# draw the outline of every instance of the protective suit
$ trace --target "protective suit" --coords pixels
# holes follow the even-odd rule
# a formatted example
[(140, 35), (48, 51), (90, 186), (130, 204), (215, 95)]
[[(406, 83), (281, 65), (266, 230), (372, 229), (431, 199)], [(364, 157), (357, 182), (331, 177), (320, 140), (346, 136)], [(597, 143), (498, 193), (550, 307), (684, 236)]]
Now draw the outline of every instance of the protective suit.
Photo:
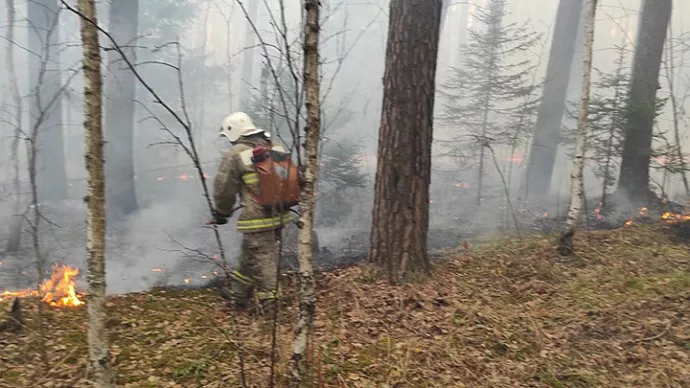
[(234, 146), (225, 152), (215, 178), (213, 190), (214, 210), (214, 223), (223, 225), (234, 211), (238, 195), (242, 212), (238, 219), (237, 228), (243, 235), (238, 268), (233, 273), (230, 296), (237, 307), (245, 307), (255, 292), (263, 307), (278, 296), (277, 262), (279, 245), (283, 226), (293, 221), (292, 215), (288, 210), (282, 214), (266, 211), (251, 194), (257, 192), (259, 179), (251, 160), (254, 146), (258, 145), (284, 152), (283, 146), (271, 141), (267, 133), (255, 127), (248, 116), (240, 111), (227, 117), (221, 129), (221, 135), (227, 137)]

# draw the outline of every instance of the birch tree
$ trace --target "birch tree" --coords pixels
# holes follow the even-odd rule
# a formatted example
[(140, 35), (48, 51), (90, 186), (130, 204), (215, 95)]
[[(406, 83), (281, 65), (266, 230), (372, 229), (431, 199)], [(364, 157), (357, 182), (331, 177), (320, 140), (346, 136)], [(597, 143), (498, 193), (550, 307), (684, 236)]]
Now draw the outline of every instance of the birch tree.
[(575, 232), (581, 217), (582, 209), (584, 205), (584, 187), (583, 176), (589, 106), (593, 53), (594, 34), (596, 11), (598, 0), (587, 0), (587, 11), (585, 37), (585, 44), (583, 64), (583, 75), (576, 136), (576, 144), (571, 175), (571, 201), (566, 226), (559, 243), (559, 250), (562, 255), (568, 255), (573, 252)]
[(85, 160), (88, 176), (88, 241), (87, 245), (88, 255), (88, 343), (90, 358), (90, 363), (94, 385), (99, 388), (114, 387), (113, 376), (111, 369), (108, 339), (105, 325), (106, 321), (105, 240), (106, 227), (103, 135), (102, 128), (102, 80), (101, 76), (98, 28), (94, 0), (79, 0), (78, 6), (81, 18), (81, 36), (83, 48), (84, 97), (85, 103), (84, 113), (85, 141)]
[(295, 326), (291, 362), (292, 386), (296, 387), (300, 386), (306, 374), (305, 355), (309, 337), (313, 324), (316, 300), (312, 260), (313, 253), (312, 246), (312, 236), (315, 199), (315, 186), (318, 173), (318, 147), (320, 140), (321, 119), (320, 98), (320, 74), (319, 52), (318, 48), (320, 36), (320, 0), (304, 0), (303, 4), (305, 13), (304, 29), (303, 60), (303, 78), (305, 93), (305, 105), (307, 116), (304, 147), (305, 160), (304, 171), (305, 181), (301, 196), (300, 213), (300, 221), (301, 227), (298, 238), (300, 286), (299, 314)]

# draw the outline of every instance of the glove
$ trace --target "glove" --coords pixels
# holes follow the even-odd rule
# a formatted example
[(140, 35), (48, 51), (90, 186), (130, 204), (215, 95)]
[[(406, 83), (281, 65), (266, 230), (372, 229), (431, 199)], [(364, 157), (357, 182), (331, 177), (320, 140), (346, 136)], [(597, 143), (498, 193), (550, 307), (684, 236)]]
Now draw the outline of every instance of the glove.
[(228, 216), (226, 216), (222, 215), (217, 212), (213, 212), (213, 218), (205, 223), (208, 225), (222, 225), (227, 224), (228, 220)]

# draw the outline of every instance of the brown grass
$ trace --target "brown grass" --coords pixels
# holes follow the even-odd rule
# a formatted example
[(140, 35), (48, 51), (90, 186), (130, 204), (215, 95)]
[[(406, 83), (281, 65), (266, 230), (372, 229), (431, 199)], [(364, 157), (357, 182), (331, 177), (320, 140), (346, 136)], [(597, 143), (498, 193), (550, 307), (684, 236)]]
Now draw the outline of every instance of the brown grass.
[[(589, 232), (576, 237), (576, 256), (564, 262), (556, 254), (553, 238), (534, 237), (522, 240), (495, 238), (479, 242), (472, 253), (449, 253), (447, 258), (436, 263), (432, 279), (393, 288), (373, 278), (363, 266), (327, 273), (318, 278), (319, 298), (314, 340), (309, 353), (312, 374), (309, 386), (330, 387), (690, 387), (690, 257), (687, 246), (678, 241), (671, 242), (669, 226), (643, 225), (612, 231)], [(209, 290), (159, 291), (111, 297), (109, 322), (113, 357), (120, 387), (238, 387), (238, 367), (231, 314), (239, 321), (250, 386), (267, 387), (270, 352), (270, 331), (265, 322), (230, 310)], [(24, 303), (27, 326), (22, 334), (0, 333), (0, 387), (83, 387), (87, 361), (85, 309), (50, 309), (47, 316), (49, 354), (53, 365), (46, 370), (40, 366), (33, 320), (36, 303)], [(293, 307), (287, 307), (279, 329), (279, 375), (286, 376)]]

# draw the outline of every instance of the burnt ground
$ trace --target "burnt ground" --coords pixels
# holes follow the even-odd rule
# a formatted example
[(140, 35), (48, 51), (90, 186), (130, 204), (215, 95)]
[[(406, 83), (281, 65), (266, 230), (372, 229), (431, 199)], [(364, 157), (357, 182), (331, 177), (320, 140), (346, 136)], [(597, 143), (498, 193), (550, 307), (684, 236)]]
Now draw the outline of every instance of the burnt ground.
[[(317, 279), (318, 299), (314, 338), (309, 350), (310, 382), (319, 387), (656, 387), (690, 387), (690, 270), (688, 225), (672, 225), (656, 222), (612, 230), (582, 231), (576, 235), (576, 255), (567, 261), (557, 255), (554, 235), (515, 237), (486, 237), (476, 240), (471, 251), (448, 251), (435, 262), (431, 279), (393, 287), (375, 277), (365, 265), (320, 274)], [(268, 386), (271, 334), (263, 320), (232, 310), (211, 290), (157, 290), (109, 297), (108, 326), (118, 387), (218, 387), (239, 386), (238, 348), (244, 350), (248, 387)], [(35, 301), (23, 300), (26, 329), (20, 334), (0, 333), (0, 387), (87, 387), (83, 379), (87, 364), (85, 309), (47, 309), (46, 326), (49, 366), (42, 366), (37, 349)], [(286, 381), (293, 321), (296, 315), (296, 290), (289, 276), (285, 278), (286, 294), (278, 327), (278, 381)], [(2, 304), (2, 312), (9, 308), (9, 302)]]

